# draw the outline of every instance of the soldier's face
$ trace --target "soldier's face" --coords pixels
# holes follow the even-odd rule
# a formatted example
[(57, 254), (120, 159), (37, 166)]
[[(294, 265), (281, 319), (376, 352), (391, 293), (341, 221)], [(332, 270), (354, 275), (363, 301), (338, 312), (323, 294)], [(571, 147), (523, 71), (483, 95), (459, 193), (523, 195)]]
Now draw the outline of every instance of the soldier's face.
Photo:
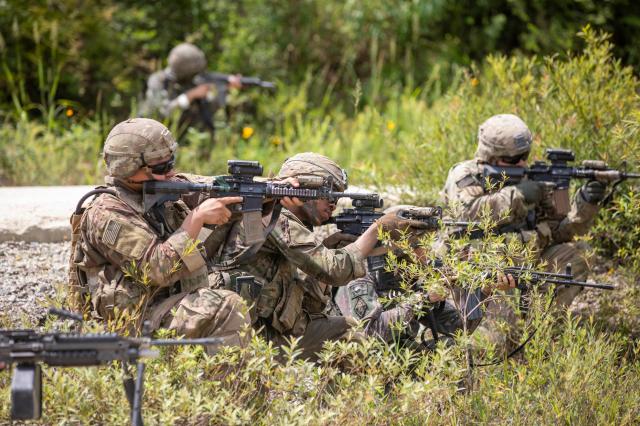
[[(151, 180), (164, 181), (169, 179), (174, 176), (176, 173), (172, 163), (170, 167), (166, 166), (169, 162), (174, 162), (173, 156), (172, 158), (155, 162), (147, 166), (142, 167), (132, 176), (128, 180), (134, 183), (141, 183), (145, 181)], [(161, 171), (164, 173), (158, 174), (153, 172), (156, 171)]]
[(510, 157), (502, 157), (496, 161), (496, 165), (502, 167), (523, 167), (521, 168), (527, 167), (527, 162), (529, 155), (529, 151), (524, 153), (516, 156)]
[(310, 200), (304, 203), (302, 210), (304, 213), (305, 218), (302, 218), (302, 220), (309, 223), (314, 226), (319, 226), (327, 222), (331, 218), (332, 214), (336, 207), (335, 202), (329, 200), (321, 199), (319, 200)]
[(523, 168), (527, 167), (527, 161), (525, 160), (521, 160), (514, 164), (505, 161), (501, 159), (496, 162), (497, 167), (498, 166), (503, 167), (519, 167)]

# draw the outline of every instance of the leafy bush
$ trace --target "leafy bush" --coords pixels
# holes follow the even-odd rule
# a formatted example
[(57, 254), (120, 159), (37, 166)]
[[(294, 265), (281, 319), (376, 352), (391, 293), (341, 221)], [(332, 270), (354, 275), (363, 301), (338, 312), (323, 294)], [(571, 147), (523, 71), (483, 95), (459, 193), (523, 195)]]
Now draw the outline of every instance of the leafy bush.
[(593, 232), (594, 236), (599, 242), (601, 254), (625, 263), (636, 271), (640, 272), (640, 217), (637, 212), (640, 204), (640, 195), (636, 189), (628, 189), (615, 197), (611, 205), (605, 209)]

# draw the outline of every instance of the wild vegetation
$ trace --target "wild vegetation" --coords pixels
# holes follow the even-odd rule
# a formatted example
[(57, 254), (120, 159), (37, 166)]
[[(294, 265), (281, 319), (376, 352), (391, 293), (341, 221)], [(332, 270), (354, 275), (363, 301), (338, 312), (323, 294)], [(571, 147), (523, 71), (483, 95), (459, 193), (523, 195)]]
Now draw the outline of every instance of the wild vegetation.
[[(132, 1), (96, 3), (73, 9), (68, 2), (34, 2), (23, 8), (11, 0), (0, 6), (16, 11), (12, 20), (0, 12), (2, 87), (0, 142), (0, 182), (12, 184), (97, 184), (104, 172), (100, 154), (104, 137), (114, 122), (135, 110), (142, 89), (140, 75), (160, 66), (150, 58), (163, 58), (173, 43), (187, 36), (211, 54), (211, 67), (276, 79), (280, 84), (277, 94), (259, 98), (257, 114), (244, 114), (240, 107), (218, 131), (215, 147), (204, 134), (190, 130), (178, 154), (179, 169), (205, 174), (224, 173), (227, 158), (259, 159), (271, 173), (291, 153), (310, 150), (330, 155), (350, 170), (351, 183), (399, 192), (404, 202), (435, 203), (450, 165), (474, 155), (477, 125), (494, 113), (509, 112), (519, 114), (535, 133), (534, 158), (542, 159), (545, 147), (573, 148), (578, 159), (600, 159), (637, 170), (640, 163), (640, 109), (638, 79), (631, 66), (638, 66), (637, 46), (624, 40), (635, 24), (618, 16), (626, 2), (582, 2), (575, 8), (562, 8), (563, 2), (472, 2), (406, 2), (395, 8), (384, 2), (256, 2), (181, 2), (171, 11)], [(634, 424), (640, 416), (640, 365), (638, 361), (640, 328), (640, 220), (638, 187), (625, 184), (587, 238), (598, 250), (595, 279), (616, 282), (616, 292), (587, 298), (592, 319), (568, 314), (546, 315), (544, 294), (532, 310), (522, 338), (537, 330), (520, 357), (482, 368), (470, 368), (470, 350), (477, 342), (461, 337), (458, 344), (427, 355), (372, 340), (362, 345), (346, 343), (328, 345), (317, 365), (297, 359), (295, 346), (278, 350), (254, 335), (248, 348), (222, 351), (209, 359), (199, 347), (162, 350), (162, 357), (148, 361), (144, 413), (148, 424), (388, 424), (550, 423), (585, 424)], [(129, 409), (121, 389), (121, 370), (116, 366), (97, 369), (45, 369), (43, 424), (124, 424)], [(10, 374), (0, 372), (0, 423), (8, 418)], [(582, 20), (612, 31), (617, 47), (600, 31), (563, 24)], [(495, 266), (519, 250), (513, 246), (504, 258), (488, 256), (485, 260)], [(13, 325), (0, 316), (2, 326), (35, 326), (32, 318)], [(235, 102), (241, 105), (255, 95), (238, 93)], [(491, 346), (475, 357), (492, 358)], [(53, 305), (64, 305), (64, 288)], [(62, 30), (60, 23), (67, 15), (69, 27)], [(43, 328), (55, 327), (50, 318)]]

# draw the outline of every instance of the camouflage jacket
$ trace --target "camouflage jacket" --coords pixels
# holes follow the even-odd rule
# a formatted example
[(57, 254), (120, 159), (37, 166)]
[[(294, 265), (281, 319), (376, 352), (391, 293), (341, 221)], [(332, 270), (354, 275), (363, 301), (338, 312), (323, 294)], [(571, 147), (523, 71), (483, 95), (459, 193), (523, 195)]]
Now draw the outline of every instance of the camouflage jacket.
[[(381, 321), (386, 322), (402, 320), (410, 329), (410, 322), (420, 322), (428, 324), (429, 310), (433, 315), (433, 322), (439, 333), (447, 335), (454, 335), (457, 331), (465, 328), (464, 320), (466, 324), (466, 330), (471, 334), (477, 327), (484, 316), (480, 304), (487, 298), (479, 289), (470, 294), (457, 288), (452, 291), (450, 300), (445, 302), (430, 303), (425, 301), (423, 307), (412, 306), (406, 302), (396, 303), (383, 307), (378, 297), (389, 297), (392, 292), (379, 288), (388, 288), (393, 285), (399, 287), (400, 278), (389, 272), (379, 271), (369, 272), (366, 276), (352, 281), (345, 286), (339, 288), (334, 297), (332, 308), (332, 314), (350, 316), (356, 319), (369, 322), (365, 325), (365, 330), (372, 328), (386, 336), (393, 334), (385, 331), (392, 328), (393, 324), (375, 324)], [(460, 306), (466, 314), (462, 315), (456, 306)], [(423, 311), (420, 315), (415, 315), (417, 310)], [(388, 281), (381, 287), (381, 280)]]
[[(75, 248), (71, 255), (70, 272), (75, 273), (80, 292), (89, 296), (94, 312), (104, 319), (112, 318), (116, 308), (120, 311), (127, 309), (142, 309), (144, 319), (150, 317), (156, 305), (171, 296), (209, 285), (205, 251), (202, 244), (197, 244), (180, 226), (192, 207), (202, 201), (202, 195), (194, 194), (173, 203), (165, 203), (164, 223), (159, 222), (143, 212), (142, 195), (120, 186), (107, 186), (116, 191), (117, 195), (101, 194), (92, 201), (79, 219)], [(175, 179), (202, 182), (212, 178), (190, 175), (178, 175)], [(224, 227), (219, 227), (213, 233), (205, 228), (199, 235), (199, 239), (224, 231)]]
[[(199, 118), (201, 104), (195, 102), (189, 105), (188, 101), (180, 101), (179, 96), (185, 93), (194, 86), (190, 84), (184, 85), (177, 82), (170, 77), (169, 69), (165, 69), (154, 73), (148, 79), (147, 84), (146, 97), (141, 109), (142, 116), (147, 116), (158, 114), (162, 117), (170, 117), (174, 111), (182, 111), (184, 116), (191, 121), (197, 121)], [(212, 114), (217, 110), (225, 106), (227, 93), (225, 86), (220, 86), (212, 85), (211, 90), (206, 102), (209, 109)]]
[(492, 219), (496, 221), (499, 226), (510, 224), (523, 224), (520, 228), (520, 233), (524, 243), (534, 239), (538, 248), (545, 248), (552, 244), (567, 242), (577, 235), (586, 234), (600, 208), (596, 205), (586, 202), (579, 191), (574, 195), (569, 212), (565, 217), (544, 218), (536, 222), (535, 229), (527, 230), (524, 224), (529, 210), (544, 210), (543, 205), (526, 205), (523, 194), (514, 186), (504, 186), (498, 190), (486, 191), (482, 176), (482, 163), (475, 159), (459, 163), (453, 166), (449, 172), (444, 188), (441, 194), (443, 203), (451, 208), (457, 218), (463, 220), (478, 220), (485, 209), (491, 214)]
[[(274, 229), (269, 235), (265, 243), (251, 260), (219, 268), (219, 279), (227, 288), (236, 289), (232, 282), (239, 275), (251, 275), (262, 290), (251, 296), (255, 305), (251, 312), (254, 321), (260, 318), (269, 322), (274, 329), (283, 334), (302, 335), (310, 318), (323, 312), (330, 298), (330, 286), (339, 286), (365, 274), (366, 266), (363, 256), (353, 244), (341, 249), (329, 249), (322, 244), (322, 240), (289, 211), (283, 209)], [(226, 242), (221, 251), (220, 262), (229, 262), (248, 248), (244, 245), (242, 224), (238, 222), (233, 227)]]

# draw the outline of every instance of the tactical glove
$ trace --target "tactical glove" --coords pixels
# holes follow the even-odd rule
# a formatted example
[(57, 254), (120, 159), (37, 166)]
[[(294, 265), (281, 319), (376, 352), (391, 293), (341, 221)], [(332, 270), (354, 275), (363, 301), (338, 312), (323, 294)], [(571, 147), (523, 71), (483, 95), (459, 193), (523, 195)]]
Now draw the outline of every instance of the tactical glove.
[(515, 186), (518, 190), (523, 196), (527, 204), (536, 204), (540, 202), (544, 194), (544, 183), (528, 180), (524, 180)]
[(331, 249), (342, 248), (356, 241), (358, 237), (354, 235), (348, 234), (341, 232), (337, 232), (332, 234), (323, 240), (323, 245), (326, 247)]
[(581, 188), (581, 193), (583, 197), (588, 203), (593, 204), (597, 204), (604, 200), (606, 193), (606, 184), (595, 180), (591, 180), (584, 184)]
[(424, 230), (428, 228), (428, 224), (418, 220), (413, 220), (401, 218), (396, 214), (399, 212), (390, 212), (392, 213), (387, 213), (379, 219), (377, 221), (378, 226), (381, 226), (383, 230), (390, 233), (392, 239), (396, 240), (400, 239), (403, 233), (410, 233), (414, 231)]

